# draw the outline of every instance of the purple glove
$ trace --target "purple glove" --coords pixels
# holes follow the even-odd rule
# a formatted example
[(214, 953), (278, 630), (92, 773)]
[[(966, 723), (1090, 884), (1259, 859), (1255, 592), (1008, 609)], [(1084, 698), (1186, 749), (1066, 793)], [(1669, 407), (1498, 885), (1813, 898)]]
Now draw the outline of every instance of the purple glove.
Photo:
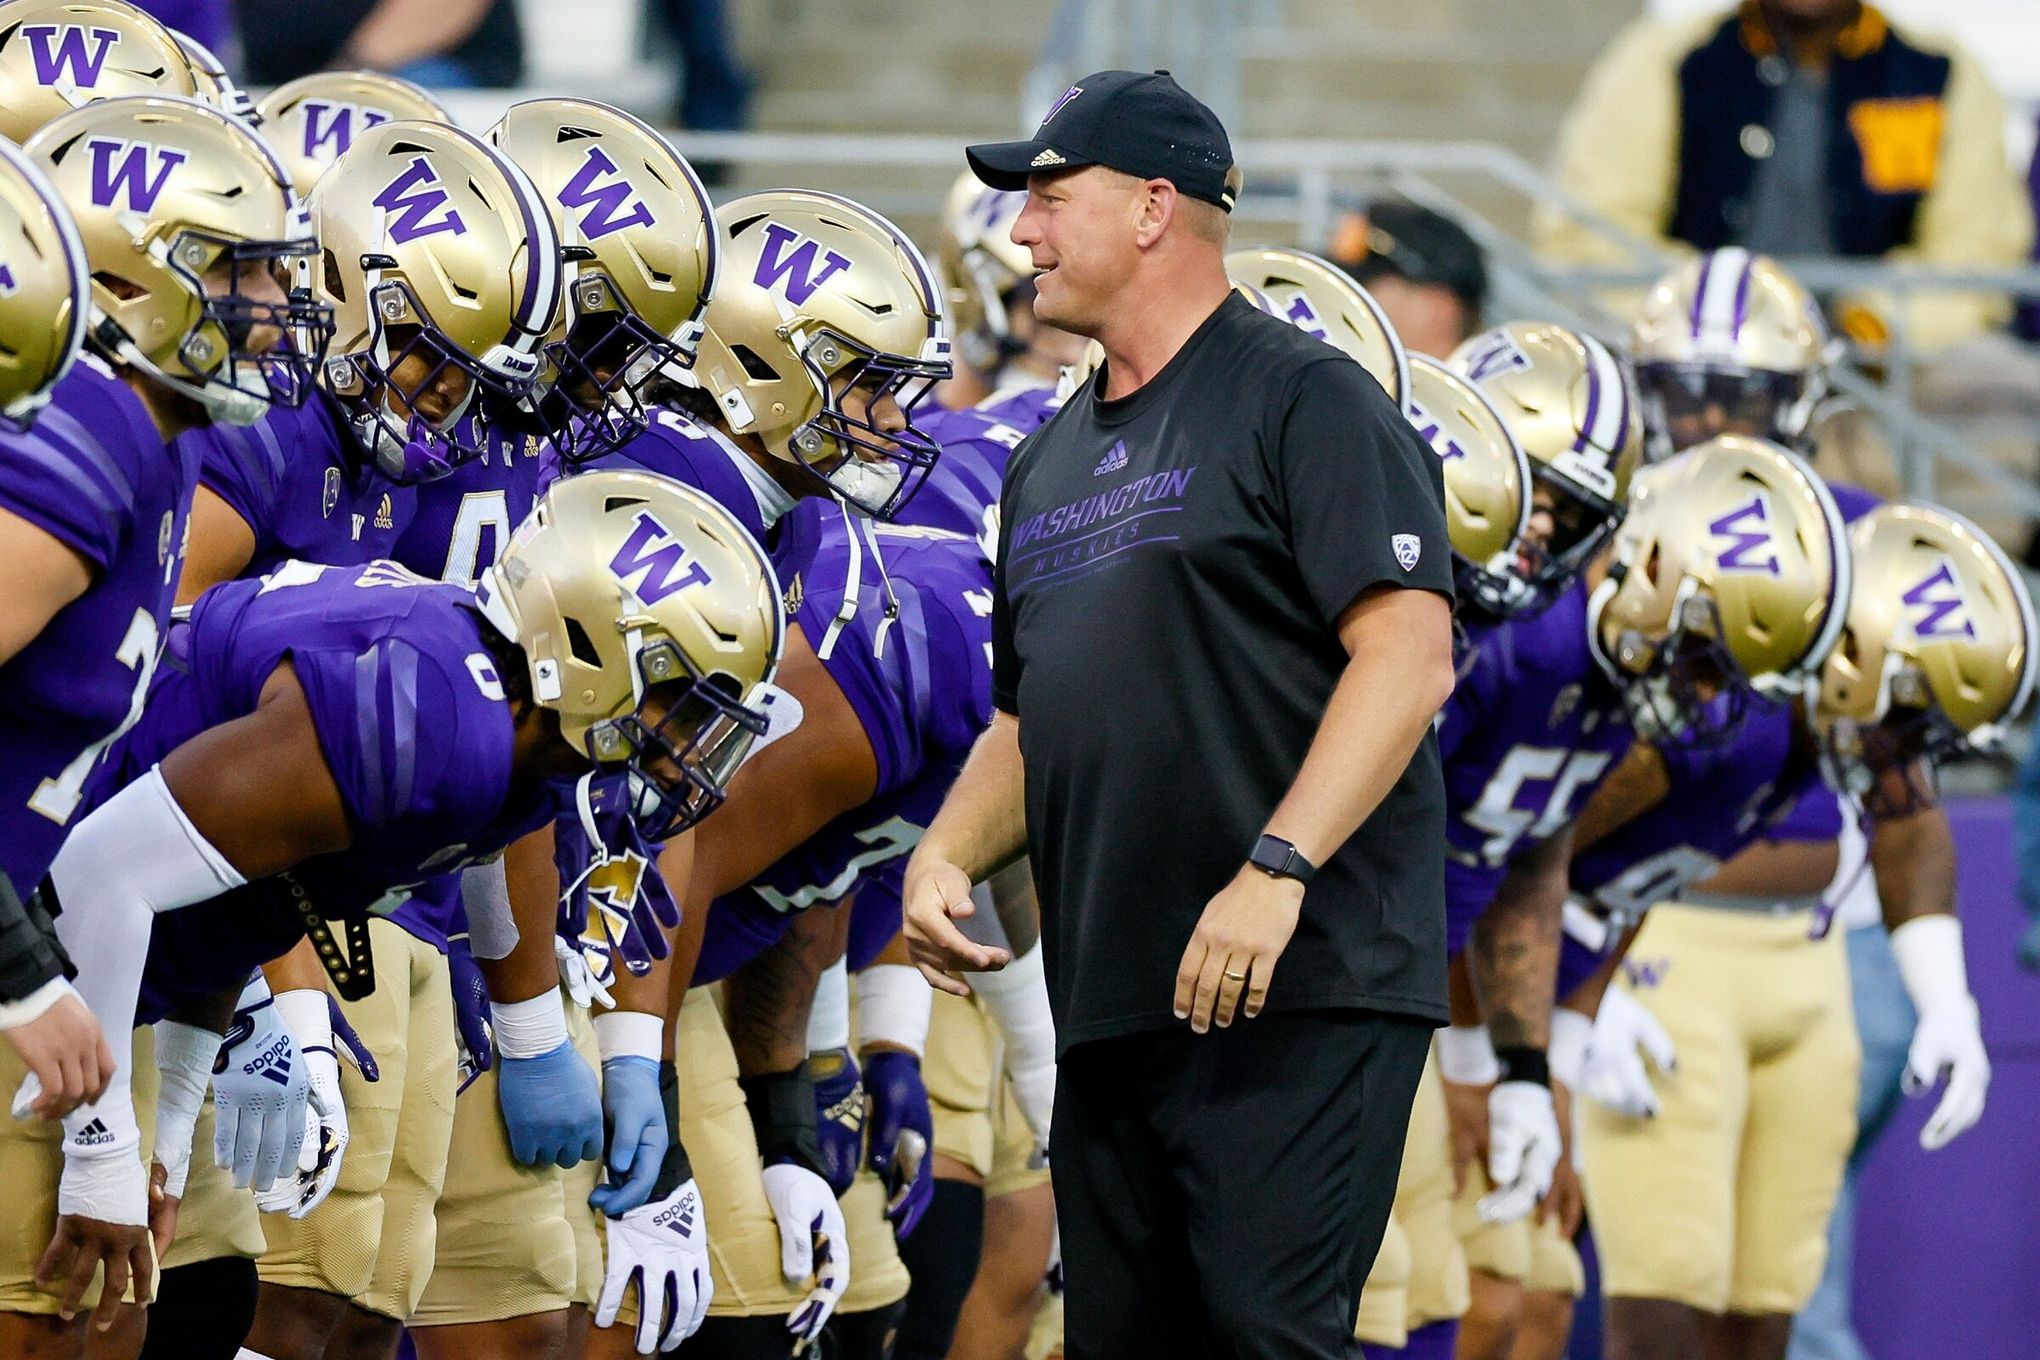
[(337, 997), (328, 993), (329, 1015), (334, 1038), (340, 1043), (345, 1054), (353, 1060), (364, 1080), (370, 1082), (379, 1081), (379, 1068), (373, 1055), (347, 1018)]
[(832, 1193), (839, 1197), (850, 1189), (862, 1159), (865, 1094), (856, 1058), (846, 1049), (832, 1049), (809, 1055), (808, 1066), (814, 1089), (817, 1139), (820, 1151), (821, 1171)]
[(482, 1073), (493, 1066), (493, 1047), (488, 1023), (489, 1001), (485, 981), (471, 952), (468, 934), (461, 933), (448, 936), (447, 952), (457, 1031), (460, 1040), (459, 1091), (464, 1091)]
[(628, 970), (640, 976), (671, 952), (667, 933), (680, 925), (681, 912), (655, 863), (661, 847), (646, 842), (632, 814), (627, 775), (588, 776), (577, 786), (574, 810), (560, 817), (555, 826), (555, 859), (562, 883), (568, 886), (562, 897), (557, 929), (570, 942), (605, 948)]
[(912, 1232), (933, 1199), (932, 1155), (934, 1136), (929, 1098), (923, 1079), (920, 1059), (909, 1052), (880, 1048), (865, 1053), (865, 1088), (869, 1105), (870, 1143), (867, 1162), (884, 1182), (888, 1193), (887, 1218), (894, 1224), (897, 1237), (904, 1239)]

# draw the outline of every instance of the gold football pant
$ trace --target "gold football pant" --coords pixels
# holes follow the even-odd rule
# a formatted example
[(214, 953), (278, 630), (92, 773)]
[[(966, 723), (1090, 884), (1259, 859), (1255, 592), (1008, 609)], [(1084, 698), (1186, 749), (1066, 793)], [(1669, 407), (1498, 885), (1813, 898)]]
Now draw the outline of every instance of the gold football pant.
[(1669, 1299), (1709, 1313), (1796, 1313), (1805, 1305), (1823, 1272), (1826, 1228), (1854, 1138), (1860, 1050), (1854, 1026), (1842, 931), (1812, 941), (1806, 911), (1781, 916), (1673, 903), (1651, 911), (1631, 951), (1622, 985), (1662, 1023), (1677, 1047), (1677, 1070), (1654, 1078), (1662, 1109), (1653, 1120), (1629, 1120), (1587, 1101), (1579, 1123), (1585, 1187), (1609, 1296)]
[(1400, 1347), (1409, 1331), (1438, 1320), (1463, 1316), (1469, 1301), (1466, 1255), (1453, 1226), (1452, 1180), (1445, 1099), (1434, 1051), (1427, 1060), (1414, 1101), (1390, 1225), (1361, 1297), (1354, 1335), (1377, 1346)]

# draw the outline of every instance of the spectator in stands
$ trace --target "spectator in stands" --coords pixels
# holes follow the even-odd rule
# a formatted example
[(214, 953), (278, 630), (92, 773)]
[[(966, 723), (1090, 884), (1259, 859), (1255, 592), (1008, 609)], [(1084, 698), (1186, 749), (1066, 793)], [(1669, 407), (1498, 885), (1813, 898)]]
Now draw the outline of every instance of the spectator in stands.
[(725, 0), (654, 0), (651, 13), (658, 29), (677, 50), (680, 61), (681, 88), (675, 111), (682, 128), (704, 131), (739, 131), (748, 124), (748, 109), (753, 80), (736, 55), (729, 36)]
[(1327, 255), (1374, 295), (1408, 350), (1442, 359), (1481, 328), (1488, 283), (1483, 251), (1457, 223), (1426, 208), (1396, 200), (1380, 200), (1363, 211), (1346, 213), (1335, 232)]
[[(1619, 225), (1646, 238), (1669, 239), (1702, 250), (1737, 244), (1782, 258), (1837, 255), (1977, 267), (2017, 265), (2032, 241), (2033, 214), (2006, 157), (2003, 103), (1973, 59), (1945, 42), (1902, 28), (1862, 0), (1746, 0), (1732, 12), (1679, 22), (1642, 20), (1623, 33), (1591, 72), (1561, 134), (1556, 173), (1572, 194)], [(2008, 300), (1974, 293), (1921, 296), (1906, 315), (1913, 344), (1930, 350), (2004, 322)], [(1619, 249), (1548, 213), (1539, 231), (1550, 254), (1577, 260), (1625, 262)], [(1876, 344), (1890, 318), (1869, 305), (1838, 309), (1838, 321), (1859, 342)]]
[(324, 0), (311, 4), (285, 3), (281, 0), (235, 0), (249, 83), (270, 86), (322, 69), (371, 69), (398, 75), (435, 90), (518, 85), (523, 73), (523, 42), (514, 0)]

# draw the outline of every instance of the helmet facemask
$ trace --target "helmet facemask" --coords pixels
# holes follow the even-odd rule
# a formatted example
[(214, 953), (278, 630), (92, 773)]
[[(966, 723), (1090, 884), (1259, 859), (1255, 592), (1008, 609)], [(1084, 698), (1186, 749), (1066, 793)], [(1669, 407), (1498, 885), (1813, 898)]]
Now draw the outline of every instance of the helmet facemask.
[[(946, 340), (930, 341), (937, 357), (908, 358), (875, 352), (829, 328), (819, 328), (798, 350), (799, 358), (820, 397), (821, 410), (787, 437), (793, 460), (824, 483), (829, 492), (869, 517), (889, 521), (908, 501), (940, 457), (940, 445), (912, 424), (912, 411), (951, 370)], [(888, 432), (872, 422), (869, 414), (890, 397), (907, 421), (902, 429)], [(854, 386), (867, 398), (866, 415), (858, 418), (844, 409), (841, 395)]]
[(1541, 544), (1526, 536), (1518, 539), (1512, 552), (1502, 553), (1485, 565), (1467, 563), (1466, 584), (1470, 595), (1483, 610), (1498, 617), (1513, 617), (1538, 612), (1564, 591), (1621, 526), (1626, 508), (1582, 489), (1540, 461), (1530, 461), (1533, 486), (1547, 491), (1551, 504), (1532, 513), (1549, 515), (1554, 524), (1549, 540)]
[(1637, 373), (1654, 460), (1667, 457), (1722, 434), (1740, 434), (1795, 447), (1824, 388), (1817, 374), (1802, 374), (1701, 363), (1657, 363), (1639, 365)]
[(552, 387), (539, 402), (541, 417), (569, 465), (578, 466), (607, 455), (645, 433), (651, 424), (654, 383), (679, 379), (693, 365), (702, 330), (699, 320), (691, 321), (677, 337), (661, 334), (629, 307), (604, 274), (590, 272), (585, 265), (570, 290), (576, 313), (563, 338), (546, 346), (556, 376)]
[(1672, 627), (1664, 638), (1655, 640), (1636, 630), (1621, 631), (1611, 641), (1612, 668), (1632, 727), (1642, 739), (1656, 745), (1709, 746), (1722, 744), (1735, 736), (1747, 714), (1753, 687), (1725, 641), (1720, 615), (1713, 600), (1689, 579), (1681, 586), (1672, 615)]

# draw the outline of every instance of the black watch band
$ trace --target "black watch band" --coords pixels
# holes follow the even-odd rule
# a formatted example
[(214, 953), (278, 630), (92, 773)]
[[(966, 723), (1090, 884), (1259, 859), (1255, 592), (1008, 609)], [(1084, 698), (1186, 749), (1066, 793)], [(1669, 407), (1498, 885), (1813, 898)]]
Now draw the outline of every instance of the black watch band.
[(1249, 857), (1249, 862), (1272, 876), (1291, 878), (1301, 884), (1308, 884), (1317, 868), (1299, 852), (1293, 844), (1279, 837), (1263, 833)]

